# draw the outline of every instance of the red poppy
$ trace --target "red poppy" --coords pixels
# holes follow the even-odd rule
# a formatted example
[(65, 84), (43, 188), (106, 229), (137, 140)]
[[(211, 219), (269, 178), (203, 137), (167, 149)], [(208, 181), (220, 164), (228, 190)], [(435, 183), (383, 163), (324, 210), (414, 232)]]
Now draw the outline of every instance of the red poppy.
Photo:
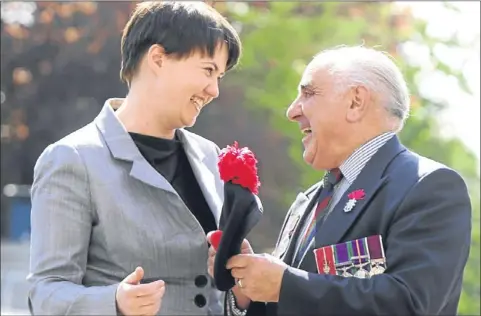
[(225, 182), (231, 181), (232, 183), (241, 185), (241, 186), (250, 190), (254, 194), (258, 194), (258, 189), (260, 186), (260, 182), (258, 177), (256, 164), (257, 160), (253, 152), (248, 149), (247, 147), (239, 148), (236, 141), (232, 146), (228, 146), (220, 152), (218, 166), (221, 179)]
[(348, 198), (352, 200), (360, 200), (364, 199), (365, 195), (365, 193), (363, 189), (359, 189), (354, 191), (350, 193), (349, 192)]

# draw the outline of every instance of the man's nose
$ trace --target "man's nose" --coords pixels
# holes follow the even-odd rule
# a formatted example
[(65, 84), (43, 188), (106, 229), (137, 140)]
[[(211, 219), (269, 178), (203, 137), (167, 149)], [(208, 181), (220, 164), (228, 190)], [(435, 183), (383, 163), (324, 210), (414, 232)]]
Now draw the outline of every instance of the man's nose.
[(298, 100), (299, 99), (297, 99), (292, 102), (292, 103), (288, 108), (286, 114), (287, 118), (291, 121), (296, 121), (298, 117), (302, 115), (301, 104)]

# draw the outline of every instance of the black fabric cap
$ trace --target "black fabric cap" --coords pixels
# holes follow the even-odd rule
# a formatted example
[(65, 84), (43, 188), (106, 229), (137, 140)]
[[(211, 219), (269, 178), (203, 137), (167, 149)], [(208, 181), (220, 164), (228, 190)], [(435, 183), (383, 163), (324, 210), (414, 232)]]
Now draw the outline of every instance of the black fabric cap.
[(217, 251), (214, 264), (215, 285), (221, 291), (226, 291), (230, 289), (235, 285), (235, 281), (230, 272), (226, 267), (227, 261), (232, 257), (240, 253), (242, 242), (259, 221), (262, 217), (263, 213), (262, 205), (258, 197), (247, 189), (239, 185), (227, 181), (224, 186), (224, 202), (219, 224), (219, 228), (223, 233)]

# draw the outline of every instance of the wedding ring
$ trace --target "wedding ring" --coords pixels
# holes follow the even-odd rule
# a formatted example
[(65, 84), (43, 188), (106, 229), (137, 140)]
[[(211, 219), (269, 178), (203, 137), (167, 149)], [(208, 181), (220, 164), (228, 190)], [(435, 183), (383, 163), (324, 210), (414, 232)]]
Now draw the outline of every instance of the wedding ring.
[(237, 283), (240, 288), (243, 288), (242, 284), (241, 279), (239, 279), (238, 278)]

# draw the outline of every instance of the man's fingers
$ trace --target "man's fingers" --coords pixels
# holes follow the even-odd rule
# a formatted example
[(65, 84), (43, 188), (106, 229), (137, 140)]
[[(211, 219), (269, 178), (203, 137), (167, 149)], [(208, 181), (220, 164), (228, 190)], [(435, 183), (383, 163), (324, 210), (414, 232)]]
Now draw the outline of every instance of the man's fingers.
[(234, 256), (228, 260), (226, 267), (227, 269), (240, 268), (245, 268), (248, 264), (248, 260), (249, 262), (250, 255), (245, 254), (242, 254)]
[(241, 279), (245, 278), (246, 274), (246, 269), (242, 268), (235, 268), (231, 270), (231, 275), (236, 279)]
[(243, 239), (241, 246), (241, 248), (248, 247), (250, 247), (250, 244), (248, 240), (247, 239)]
[(210, 246), (212, 247), (209, 247), (208, 254), (209, 257), (214, 257), (216, 254), (216, 249), (215, 251), (214, 247)]

